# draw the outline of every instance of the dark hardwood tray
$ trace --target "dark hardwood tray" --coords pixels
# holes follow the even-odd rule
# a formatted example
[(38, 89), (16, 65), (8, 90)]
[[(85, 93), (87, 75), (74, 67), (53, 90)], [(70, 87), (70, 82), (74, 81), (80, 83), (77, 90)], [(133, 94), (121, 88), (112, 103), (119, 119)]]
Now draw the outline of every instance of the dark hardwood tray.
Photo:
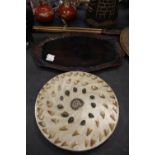
[[(54, 35), (51, 37), (46, 39), (40, 43), (39, 43), (34, 47), (33, 51), (33, 55), (37, 65), (54, 69), (65, 71), (78, 70), (90, 72), (108, 68), (111, 67), (119, 66), (121, 63), (122, 58), (122, 54), (120, 46), (116, 38), (110, 36), (102, 35), (90, 34), (64, 33), (66, 34), (61, 33), (61, 34)], [(46, 58), (47, 54), (51, 54), (55, 56), (54, 62), (50, 62), (46, 60)]]

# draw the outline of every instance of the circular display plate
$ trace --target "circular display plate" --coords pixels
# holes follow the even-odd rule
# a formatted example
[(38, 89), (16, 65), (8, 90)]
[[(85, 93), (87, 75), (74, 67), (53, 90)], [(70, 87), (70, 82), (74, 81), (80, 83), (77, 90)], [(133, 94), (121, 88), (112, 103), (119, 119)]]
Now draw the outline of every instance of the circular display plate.
[(124, 28), (126, 29), (123, 29), (120, 35), (120, 43), (122, 48), (129, 57), (129, 28)]
[(54, 77), (46, 83), (40, 91), (37, 97), (35, 107), (35, 115), (37, 124), (40, 130), (46, 139), (47, 139), (53, 144), (63, 149), (74, 151), (83, 151), (92, 149), (98, 146), (107, 140), (113, 132), (117, 124), (119, 115), (119, 108), (117, 99), (113, 91), (109, 85), (105, 81), (98, 77), (94, 75), (89, 73), (76, 71), (67, 72)]

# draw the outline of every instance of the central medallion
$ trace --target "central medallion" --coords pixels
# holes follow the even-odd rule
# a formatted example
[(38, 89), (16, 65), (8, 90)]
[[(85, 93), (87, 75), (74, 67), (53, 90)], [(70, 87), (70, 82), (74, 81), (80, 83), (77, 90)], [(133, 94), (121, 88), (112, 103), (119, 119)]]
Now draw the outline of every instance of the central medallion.
[(70, 106), (71, 104), (71, 108), (74, 110), (77, 110), (84, 105), (84, 103), (82, 99), (76, 98), (72, 100)]

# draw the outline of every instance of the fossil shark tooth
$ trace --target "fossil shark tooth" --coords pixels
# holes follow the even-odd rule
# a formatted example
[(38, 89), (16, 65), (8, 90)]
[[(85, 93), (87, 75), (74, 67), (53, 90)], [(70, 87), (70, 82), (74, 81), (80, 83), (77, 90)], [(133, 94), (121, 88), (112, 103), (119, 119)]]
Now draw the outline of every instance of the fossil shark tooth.
[(86, 135), (89, 136), (93, 130), (89, 128), (87, 128), (87, 130)]
[(72, 135), (73, 136), (75, 136), (80, 135), (80, 134), (76, 129)]

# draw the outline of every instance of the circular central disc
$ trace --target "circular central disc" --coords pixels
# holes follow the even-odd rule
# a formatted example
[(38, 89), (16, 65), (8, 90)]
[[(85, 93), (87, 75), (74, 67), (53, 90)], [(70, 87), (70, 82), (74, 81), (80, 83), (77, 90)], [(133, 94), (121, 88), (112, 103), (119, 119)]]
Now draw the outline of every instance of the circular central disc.
[(74, 110), (76, 110), (83, 106), (84, 103), (82, 99), (76, 98), (72, 100), (71, 103), (71, 108)]
[(113, 133), (118, 121), (119, 113), (118, 101), (112, 89), (105, 81), (98, 77), (92, 74), (84, 72), (76, 71), (67, 72), (54, 77), (46, 83), (40, 91), (37, 97), (35, 107), (35, 115), (37, 124), (40, 130), (45, 137), (47, 139), (53, 144), (63, 149), (74, 151), (83, 151), (92, 149), (98, 146), (108, 139), (112, 133)]

